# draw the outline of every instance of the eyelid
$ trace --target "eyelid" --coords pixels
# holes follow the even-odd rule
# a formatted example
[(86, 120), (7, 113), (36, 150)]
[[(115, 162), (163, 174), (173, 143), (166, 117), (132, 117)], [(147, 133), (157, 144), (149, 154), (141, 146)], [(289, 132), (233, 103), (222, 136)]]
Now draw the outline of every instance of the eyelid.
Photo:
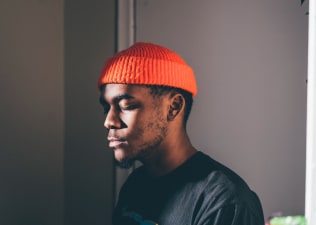
[(120, 108), (123, 110), (132, 110), (138, 108), (138, 104), (132, 104), (128, 105)]
[(118, 105), (118, 107), (122, 110), (132, 110), (140, 107), (140, 103), (135, 101), (127, 100), (129, 99), (123, 99), (125, 100), (121, 100)]
[(128, 100), (130, 99), (122, 99), (118, 102), (112, 104), (114, 105), (112, 105), (108, 103), (103, 103), (104, 114), (108, 114), (109, 110), (110, 112), (111, 107), (113, 107), (118, 111), (122, 111), (127, 110), (125, 111), (131, 110), (135, 110), (133, 109), (139, 108), (140, 104), (138, 103), (134, 103), (130, 101)]

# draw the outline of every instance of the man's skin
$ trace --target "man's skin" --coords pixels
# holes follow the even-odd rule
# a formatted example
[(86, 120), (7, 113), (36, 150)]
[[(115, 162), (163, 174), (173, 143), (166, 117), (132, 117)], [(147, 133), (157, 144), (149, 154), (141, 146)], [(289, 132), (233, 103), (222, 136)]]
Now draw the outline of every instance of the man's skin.
[(177, 93), (168, 93), (162, 96), (153, 96), (148, 87), (138, 85), (116, 84), (106, 84), (102, 89), (101, 100), (106, 116), (104, 125), (108, 130), (108, 136), (109, 146), (114, 152), (114, 156), (117, 162), (122, 164), (126, 161), (132, 161), (137, 160), (141, 161), (152, 176), (161, 176), (175, 169), (193, 155), (197, 151), (190, 142), (184, 126), (183, 120), (185, 101), (182, 95)]

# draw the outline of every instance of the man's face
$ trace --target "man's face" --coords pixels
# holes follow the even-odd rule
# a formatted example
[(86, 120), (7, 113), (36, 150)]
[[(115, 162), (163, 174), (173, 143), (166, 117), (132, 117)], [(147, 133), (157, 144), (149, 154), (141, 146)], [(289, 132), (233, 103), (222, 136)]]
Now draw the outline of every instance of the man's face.
[(159, 149), (166, 135), (167, 129), (166, 104), (162, 97), (153, 97), (150, 92), (150, 89), (143, 86), (119, 84), (107, 84), (103, 90), (102, 95), (105, 104), (103, 104), (106, 117), (105, 119), (104, 126), (109, 130), (108, 135), (109, 146), (114, 152), (114, 156), (120, 167), (129, 168), (134, 160), (138, 160), (142, 161), (153, 153)]

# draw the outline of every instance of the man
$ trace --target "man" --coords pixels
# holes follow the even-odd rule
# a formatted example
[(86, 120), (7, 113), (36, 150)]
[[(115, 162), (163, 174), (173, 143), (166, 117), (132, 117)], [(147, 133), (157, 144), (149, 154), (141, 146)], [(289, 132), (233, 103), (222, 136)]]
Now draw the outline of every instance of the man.
[(189, 116), (194, 96), (197, 94), (197, 87), (193, 71), (178, 54), (164, 47), (149, 43), (137, 43), (129, 48), (118, 53), (106, 61), (98, 83), (101, 92), (100, 101), (104, 108), (105, 116), (104, 126), (108, 131), (109, 147), (113, 150), (115, 159), (120, 167), (127, 168), (131, 167), (136, 159), (143, 164), (131, 174), (121, 189), (117, 205), (113, 214), (113, 225), (129, 225), (134, 224), (151, 225), (155, 224), (164, 225), (264, 225), (262, 207), (257, 196), (238, 175), (229, 169), (193, 147), (186, 132), (186, 123)]

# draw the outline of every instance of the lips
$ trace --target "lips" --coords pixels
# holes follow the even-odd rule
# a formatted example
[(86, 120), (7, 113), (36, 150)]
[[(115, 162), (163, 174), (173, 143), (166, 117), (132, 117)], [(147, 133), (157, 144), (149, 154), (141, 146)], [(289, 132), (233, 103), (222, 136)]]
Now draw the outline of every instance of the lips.
[(125, 139), (121, 138), (112, 137), (108, 137), (109, 145), (110, 148), (115, 148), (124, 143), (125, 141)]
[(122, 144), (122, 141), (110, 141), (109, 144), (110, 149), (111, 148), (115, 148)]

